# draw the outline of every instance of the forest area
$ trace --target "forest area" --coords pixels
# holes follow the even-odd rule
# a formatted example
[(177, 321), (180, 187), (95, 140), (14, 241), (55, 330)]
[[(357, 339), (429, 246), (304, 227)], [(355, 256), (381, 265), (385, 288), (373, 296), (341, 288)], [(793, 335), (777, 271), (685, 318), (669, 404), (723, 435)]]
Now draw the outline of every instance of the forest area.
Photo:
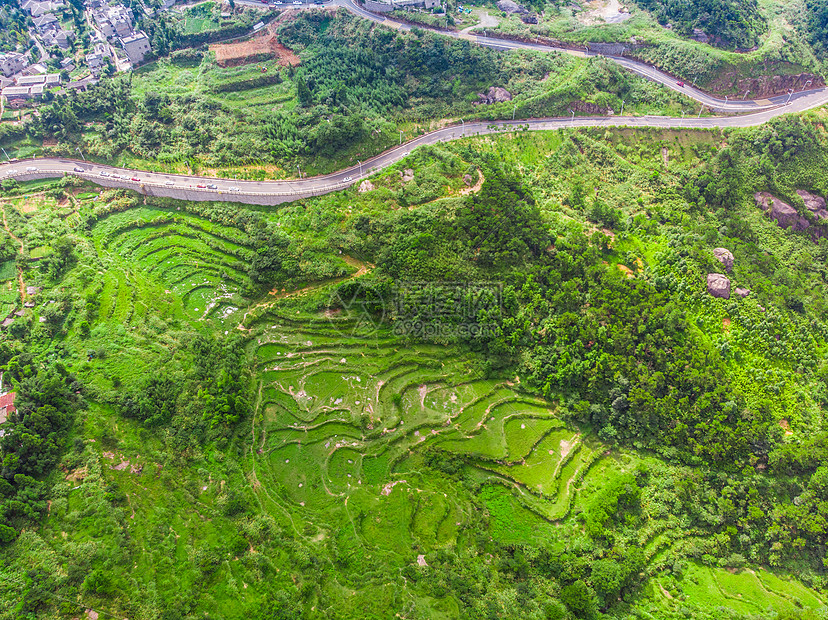
[(713, 39), (713, 45), (720, 47), (746, 49), (756, 46), (767, 27), (767, 20), (760, 14), (757, 0), (693, 0), (689, 2), (678, 2), (667, 0), (638, 0), (638, 4), (652, 13), (659, 23), (665, 26), (669, 23), (680, 36), (689, 37), (694, 34), (694, 29), (700, 29)]

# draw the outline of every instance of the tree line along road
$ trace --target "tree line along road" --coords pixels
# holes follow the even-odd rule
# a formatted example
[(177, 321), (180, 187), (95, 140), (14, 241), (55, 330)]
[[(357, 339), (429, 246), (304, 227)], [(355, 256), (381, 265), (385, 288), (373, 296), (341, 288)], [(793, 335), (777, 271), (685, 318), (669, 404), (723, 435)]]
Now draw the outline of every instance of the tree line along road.
[(673, 117), (647, 116), (625, 117), (621, 116), (532, 119), (517, 122), (507, 121), (473, 122), (448, 127), (422, 135), (408, 142), (390, 149), (362, 163), (330, 174), (297, 180), (267, 181), (250, 181), (163, 173), (125, 169), (87, 161), (59, 158), (43, 158), (0, 164), (0, 181), (6, 179), (27, 180), (58, 177), (71, 174), (105, 187), (126, 188), (148, 195), (198, 201), (224, 201), (263, 205), (273, 205), (344, 189), (376, 171), (381, 170), (403, 159), (413, 148), (467, 137), (518, 130), (543, 131), (582, 127), (616, 127), (682, 129), (704, 129), (757, 126), (781, 114), (800, 112), (828, 103), (828, 88), (822, 88), (792, 102), (787, 106), (781, 106), (743, 116), (681, 119)]
[[(495, 121), (473, 122), (450, 126), (417, 137), (365, 161), (360, 165), (352, 166), (330, 174), (295, 180), (269, 181), (250, 181), (142, 171), (115, 167), (88, 161), (59, 158), (39, 158), (0, 164), (0, 181), (7, 179), (28, 180), (59, 177), (71, 174), (105, 187), (132, 189), (146, 195), (197, 201), (223, 201), (262, 205), (274, 205), (344, 189), (376, 171), (381, 170), (403, 159), (413, 148), (477, 135), (494, 134), (511, 130), (545, 131), (582, 127), (616, 127), (682, 129), (704, 129), (757, 126), (779, 115), (805, 111), (828, 103), (828, 87), (776, 98), (769, 106), (756, 102), (739, 102), (739, 107), (734, 107), (695, 89), (687, 90), (677, 85), (672, 77), (642, 63), (619, 57), (611, 57), (614, 61), (648, 78), (684, 93), (705, 105), (730, 111), (753, 109), (752, 113), (739, 116), (695, 118), (680, 118), (657, 116), (620, 116), (532, 119), (517, 121)], [(357, 7), (352, 0), (334, 0), (333, 4), (339, 5), (379, 22), (388, 20)], [(511, 49), (534, 47), (547, 50), (556, 48), (492, 38), (493, 43)]]

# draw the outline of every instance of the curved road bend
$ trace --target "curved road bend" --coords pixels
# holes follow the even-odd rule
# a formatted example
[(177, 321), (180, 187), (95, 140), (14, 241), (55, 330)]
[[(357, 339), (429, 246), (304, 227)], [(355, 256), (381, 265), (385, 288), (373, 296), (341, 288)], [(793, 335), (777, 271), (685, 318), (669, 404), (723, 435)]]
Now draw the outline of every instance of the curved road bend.
[(618, 127), (678, 129), (703, 129), (758, 126), (781, 114), (800, 112), (828, 103), (828, 88), (821, 88), (796, 99), (789, 104), (741, 116), (678, 119), (674, 117), (650, 116), (621, 117), (617, 116), (538, 119), (519, 121), (483, 121), (450, 126), (418, 137), (402, 145), (394, 147), (362, 163), (330, 174), (298, 180), (268, 181), (247, 181), (130, 170), (86, 161), (58, 158), (45, 158), (0, 164), (0, 179), (28, 180), (60, 177), (66, 174), (72, 174), (102, 186), (132, 189), (146, 195), (197, 201), (223, 201), (265, 205), (273, 205), (344, 189), (376, 171), (386, 168), (407, 156), (412, 148), (476, 135), (497, 133), (501, 131), (526, 129), (536, 131), (583, 127)]
[[(678, 79), (645, 63), (619, 56), (603, 56), (623, 67), (647, 79), (659, 83), (672, 90), (683, 94), (705, 106), (720, 112), (731, 113), (739, 113), (750, 112), (786, 104), (790, 96), (786, 94), (758, 100), (720, 99), (712, 96), (689, 84), (678, 86)], [(515, 50), (522, 49), (548, 52), (553, 51), (573, 55), (581, 58), (602, 56), (602, 54), (538, 43), (524, 42), (445, 30), (427, 26), (416, 26), (436, 34), (467, 40), (474, 44), (502, 50)], [(357, 0), (324, 0), (323, 6), (339, 6), (361, 18), (399, 30), (410, 30), (412, 26), (364, 9), (358, 4)], [(312, 4), (307, 0), (302, 4), (295, 5), (291, 0), (283, 0), (283, 4), (278, 8), (285, 9), (317, 8), (321, 5)], [(237, 4), (261, 7), (264, 3), (259, 0), (236, 0)], [(790, 101), (809, 95), (815, 90), (793, 93), (790, 97)]]
[[(679, 87), (677, 78), (661, 71), (648, 64), (619, 56), (604, 56), (625, 68), (643, 77), (661, 84), (672, 90), (683, 94), (710, 108), (723, 112), (737, 113), (754, 111), (785, 104), (790, 97), (786, 94), (759, 100), (721, 99), (712, 96), (689, 84)], [(419, 28), (438, 34), (464, 39), (476, 44), (496, 49), (511, 50), (523, 49), (539, 51), (554, 51), (584, 58), (602, 56), (601, 54), (537, 43), (524, 42), (483, 36), (476, 34), (464, 34), (432, 27), (418, 26)], [(410, 29), (411, 26), (384, 16), (370, 12), (360, 7), (355, 0), (332, 0), (330, 4), (342, 7), (360, 17), (397, 29)], [(791, 96), (790, 101), (809, 94), (814, 90), (795, 93)]]

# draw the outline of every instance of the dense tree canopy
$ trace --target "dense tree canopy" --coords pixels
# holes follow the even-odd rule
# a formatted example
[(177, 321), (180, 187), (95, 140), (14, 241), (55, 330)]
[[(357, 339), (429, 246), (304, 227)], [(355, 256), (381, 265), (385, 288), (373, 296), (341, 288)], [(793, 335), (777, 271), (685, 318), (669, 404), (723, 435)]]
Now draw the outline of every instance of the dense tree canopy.
[(651, 11), (661, 24), (671, 24), (674, 30), (685, 36), (693, 35), (693, 29), (700, 29), (712, 39), (712, 43), (722, 47), (749, 48), (755, 46), (766, 29), (766, 20), (760, 13), (756, 0), (637, 0), (639, 5)]

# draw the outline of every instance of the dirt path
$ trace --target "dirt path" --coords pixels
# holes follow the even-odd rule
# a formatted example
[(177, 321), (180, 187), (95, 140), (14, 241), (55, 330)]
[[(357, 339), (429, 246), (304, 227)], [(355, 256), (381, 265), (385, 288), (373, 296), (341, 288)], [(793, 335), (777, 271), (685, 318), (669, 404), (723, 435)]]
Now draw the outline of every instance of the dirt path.
[(479, 192), (485, 180), (485, 178), (481, 170), (478, 170), (478, 179), (474, 186), (468, 187), (460, 190), (459, 194), (464, 196), (470, 194)]
[(328, 285), (360, 277), (364, 275), (374, 268), (374, 266), (347, 255), (343, 255), (342, 260), (351, 266), (358, 268), (356, 272), (348, 276), (337, 278), (333, 278), (315, 283), (302, 288), (290, 291), (278, 291), (275, 289), (269, 293), (276, 300), (300, 296)]
[[(2, 209), (3, 225), (8, 234), (16, 241), (20, 244), (20, 248), (19, 253), (22, 254), (23, 252), (24, 245), (22, 241), (12, 233), (7, 223), (5, 208), (3, 204)], [(17, 267), (21, 299), (21, 304), (25, 303), (26, 295), (26, 290), (23, 278), (22, 268), (18, 263)]]

